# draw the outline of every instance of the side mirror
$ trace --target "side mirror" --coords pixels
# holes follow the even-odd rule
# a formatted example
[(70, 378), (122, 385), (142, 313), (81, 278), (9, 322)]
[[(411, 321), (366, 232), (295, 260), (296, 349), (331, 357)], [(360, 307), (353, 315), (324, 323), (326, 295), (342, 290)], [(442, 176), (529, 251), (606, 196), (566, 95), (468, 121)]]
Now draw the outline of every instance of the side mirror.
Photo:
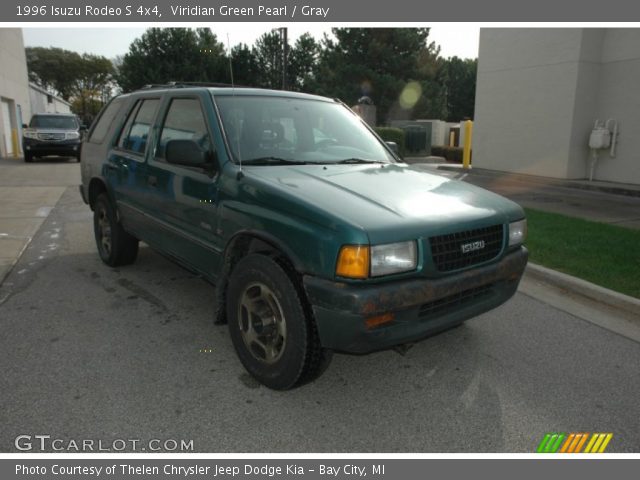
[(80, 131), (84, 131), (88, 130), (88, 126), (86, 124), (82, 124), (81, 126), (80, 124)]
[(399, 149), (397, 143), (392, 141), (387, 141), (386, 144), (394, 153), (398, 155), (399, 153)]
[(29, 128), (28, 125), (23, 123), (22, 126), (23, 129)]
[(165, 157), (167, 162), (173, 164), (200, 168), (212, 171), (214, 163), (210, 157), (209, 152), (203, 150), (197, 142), (190, 140), (171, 140), (167, 142), (165, 149)]

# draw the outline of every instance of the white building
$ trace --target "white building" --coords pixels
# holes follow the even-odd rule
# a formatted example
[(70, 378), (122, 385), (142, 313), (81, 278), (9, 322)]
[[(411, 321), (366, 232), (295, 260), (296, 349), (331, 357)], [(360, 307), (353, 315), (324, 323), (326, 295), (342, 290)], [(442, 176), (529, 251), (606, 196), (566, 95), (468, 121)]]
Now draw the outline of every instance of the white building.
[(589, 139), (595, 120), (608, 121), (610, 131), (617, 124), (619, 133), (613, 158), (610, 149), (599, 150), (594, 180), (640, 184), (640, 150), (636, 142), (640, 132), (640, 29), (606, 28), (566, 28), (558, 29), (526, 28), (502, 29), (481, 29), (475, 113), (473, 148), (473, 163), (475, 167), (566, 179), (588, 179), (591, 154)]
[(32, 115), (39, 113), (71, 113), (71, 104), (63, 99), (51, 94), (45, 89), (33, 83), (29, 83), (29, 95)]
[(22, 34), (22, 30), (18, 28), (0, 28), (0, 157), (21, 155), (21, 141), (15, 142), (14, 138), (21, 139), (21, 125), (31, 118), (26, 58)]

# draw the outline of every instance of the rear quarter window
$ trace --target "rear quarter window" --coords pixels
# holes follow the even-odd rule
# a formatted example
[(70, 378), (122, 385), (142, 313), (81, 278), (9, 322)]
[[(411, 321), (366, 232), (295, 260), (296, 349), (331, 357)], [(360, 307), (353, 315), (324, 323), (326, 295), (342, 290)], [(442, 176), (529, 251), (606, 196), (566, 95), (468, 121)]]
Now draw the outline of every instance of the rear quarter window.
[(104, 140), (122, 105), (122, 99), (116, 98), (107, 105), (98, 118), (89, 138), (89, 142), (94, 143), (102, 143)]

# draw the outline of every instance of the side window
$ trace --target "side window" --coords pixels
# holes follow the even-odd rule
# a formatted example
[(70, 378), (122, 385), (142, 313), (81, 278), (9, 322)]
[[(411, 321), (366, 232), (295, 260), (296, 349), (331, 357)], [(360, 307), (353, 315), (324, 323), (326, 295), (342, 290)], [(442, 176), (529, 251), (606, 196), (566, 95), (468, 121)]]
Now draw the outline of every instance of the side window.
[(145, 99), (138, 102), (132, 111), (126, 123), (119, 140), (118, 145), (122, 149), (141, 154), (145, 152), (149, 134), (159, 103), (159, 99)]
[(108, 104), (100, 115), (95, 126), (92, 131), (88, 142), (97, 143), (103, 143), (107, 133), (118, 113), (122, 104), (122, 100), (118, 99), (115, 99)]
[(165, 158), (165, 152), (167, 143), (171, 140), (194, 140), (205, 151), (211, 150), (211, 143), (204, 115), (199, 100), (190, 98), (175, 98), (171, 102), (167, 112), (161, 132), (156, 152), (156, 157), (160, 159)]

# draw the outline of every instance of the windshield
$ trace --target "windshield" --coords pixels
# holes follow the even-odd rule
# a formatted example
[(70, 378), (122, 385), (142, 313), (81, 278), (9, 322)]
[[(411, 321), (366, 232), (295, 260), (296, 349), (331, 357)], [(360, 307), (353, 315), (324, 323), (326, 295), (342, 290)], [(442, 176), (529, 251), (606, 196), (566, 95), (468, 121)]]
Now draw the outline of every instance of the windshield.
[(78, 124), (76, 118), (71, 116), (36, 115), (32, 117), (30, 124), (30, 128), (48, 128), (53, 129), (74, 130), (78, 130)]
[(365, 127), (357, 116), (338, 103), (294, 98), (259, 96), (225, 96), (216, 97), (222, 120), (234, 158), (248, 164), (271, 165), (275, 164), (344, 163), (394, 162), (394, 158), (373, 134)]

